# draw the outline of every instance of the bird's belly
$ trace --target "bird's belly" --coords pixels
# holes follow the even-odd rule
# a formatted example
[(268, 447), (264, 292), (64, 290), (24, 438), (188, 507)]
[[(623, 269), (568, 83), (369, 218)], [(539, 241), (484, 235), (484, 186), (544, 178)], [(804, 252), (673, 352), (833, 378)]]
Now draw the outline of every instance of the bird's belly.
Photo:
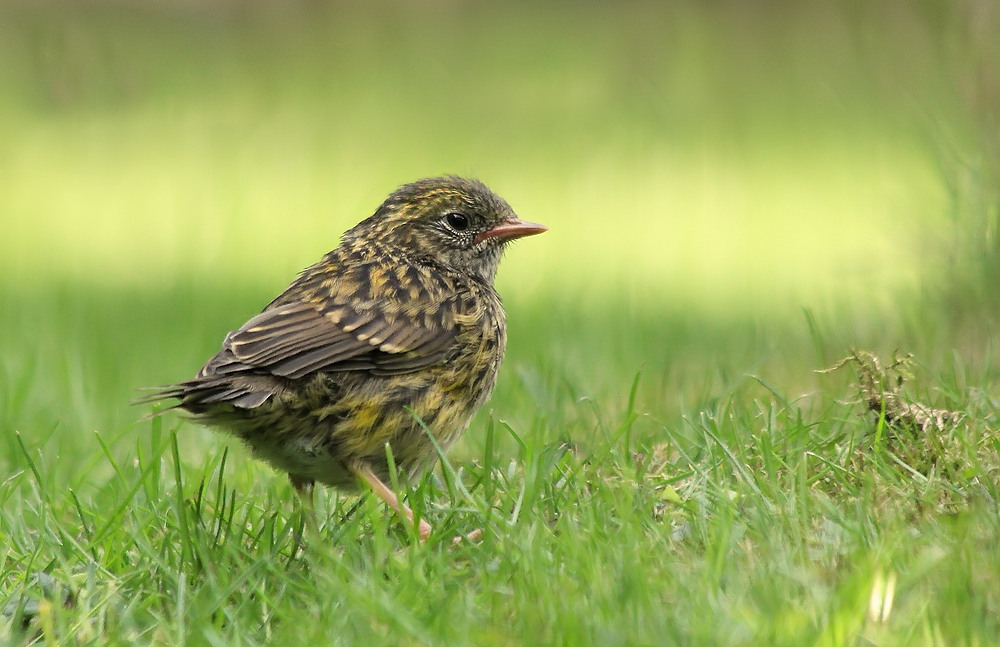
[(315, 445), (308, 436), (304, 435), (284, 443), (255, 443), (250, 446), (256, 456), (264, 460), (277, 469), (284, 471), (299, 480), (309, 480), (319, 482), (331, 487), (349, 491), (356, 489), (358, 485), (356, 477), (347, 468), (341, 457), (333, 454), (324, 447)]
[(340, 489), (355, 489), (357, 482), (347, 465), (361, 460), (385, 481), (390, 475), (388, 456), (390, 452), (398, 474), (415, 480), (437, 460), (437, 446), (444, 452), (461, 436), (472, 416), (492, 390), (494, 378), (471, 375), (460, 356), (455, 361), (430, 370), (395, 376), (372, 376), (365, 373), (320, 374), (312, 378), (305, 388), (277, 398), (248, 414), (245, 419), (225, 426), (235, 435), (241, 438), (256, 456), (299, 479), (313, 480)]
[(243, 420), (233, 421), (221, 427), (240, 438), (256, 457), (300, 480), (311, 480), (341, 489), (352, 490), (357, 487), (356, 477), (347, 469), (345, 457), (331, 441), (335, 425), (330, 421), (319, 420), (309, 415), (308, 411), (295, 407), (265, 405), (258, 410), (250, 411)]
[(487, 394), (473, 394), (464, 389), (456, 389), (449, 371), (455, 367), (447, 366), (440, 370), (425, 370), (418, 373), (382, 378), (386, 383), (379, 387), (363, 388), (333, 405), (333, 415), (339, 419), (331, 431), (331, 441), (340, 456), (363, 460), (383, 479), (389, 477), (389, 453), (399, 473), (415, 480), (437, 460), (438, 447), (445, 452), (464, 432), (470, 419)]

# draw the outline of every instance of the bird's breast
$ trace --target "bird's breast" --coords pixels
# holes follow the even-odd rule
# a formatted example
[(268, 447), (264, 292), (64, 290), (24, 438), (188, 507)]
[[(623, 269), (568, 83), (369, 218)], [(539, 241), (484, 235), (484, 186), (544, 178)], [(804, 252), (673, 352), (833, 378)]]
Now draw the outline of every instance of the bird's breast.
[(495, 293), (473, 294), (464, 300), (462, 312), (456, 319), (459, 330), (457, 337), (458, 354), (448, 363), (450, 367), (452, 388), (463, 396), (473, 409), (480, 407), (492, 391), (496, 381), (497, 372), (504, 355), (506, 343), (506, 322), (503, 309)]

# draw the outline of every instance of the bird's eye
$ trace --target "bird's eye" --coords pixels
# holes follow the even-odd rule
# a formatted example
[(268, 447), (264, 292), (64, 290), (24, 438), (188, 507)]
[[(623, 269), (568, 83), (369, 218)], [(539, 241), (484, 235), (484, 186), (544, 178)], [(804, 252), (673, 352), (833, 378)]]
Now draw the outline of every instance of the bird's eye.
[(461, 232), (467, 230), (469, 226), (469, 218), (463, 214), (455, 212), (446, 214), (445, 218), (449, 226), (456, 231)]

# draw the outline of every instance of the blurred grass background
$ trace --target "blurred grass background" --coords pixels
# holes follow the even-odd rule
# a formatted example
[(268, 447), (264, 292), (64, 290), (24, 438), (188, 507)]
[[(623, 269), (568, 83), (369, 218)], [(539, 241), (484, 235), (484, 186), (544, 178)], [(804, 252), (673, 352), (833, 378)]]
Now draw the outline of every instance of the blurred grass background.
[(836, 359), (835, 352), (809, 350), (817, 334), (835, 347), (911, 348), (933, 365), (949, 359), (938, 345), (960, 349), (974, 362), (990, 354), (999, 287), (996, 236), (998, 74), (997, 9), (992, 2), (749, 2), (511, 3), (141, 2), (6, 2), (0, 5), (0, 215), (0, 288), (5, 400), (0, 422), (44, 443), (43, 428), (118, 429), (127, 438), (137, 414), (126, 405), (136, 387), (183, 379), (214, 351), (224, 334), (254, 313), (402, 182), (448, 171), (480, 177), (510, 201), (522, 217), (550, 225), (549, 234), (512, 247), (497, 284), (510, 310), (512, 345), (495, 403), (508, 415), (534, 419), (524, 397), (551, 415), (583, 397), (602, 397), (621, 409), (636, 371), (644, 372), (639, 402), (668, 421), (700, 405), (764, 365), (769, 378), (798, 391), (814, 388), (807, 371)]
[[(689, 367), (720, 366), (738, 375), (777, 355), (776, 375), (820, 332), (837, 343), (933, 350), (939, 342), (977, 358), (988, 355), (998, 302), (997, 193), (1000, 46), (993, 37), (999, 11), (993, 2), (758, 2), (504, 3), (180, 2), (6, 2), (0, 5), (0, 214), (0, 288), (7, 397), (37, 409), (39, 420), (96, 428), (135, 417), (124, 405), (135, 386), (182, 379), (216, 348), (223, 334), (250, 316), (337, 241), (341, 232), (371, 212), (391, 188), (420, 176), (450, 172), (480, 177), (510, 201), (522, 217), (550, 225), (550, 234), (512, 247), (498, 283), (512, 315), (512, 355), (501, 390), (543, 384), (558, 376), (582, 394), (625, 394), (635, 372), (645, 366), (650, 407), (670, 418), (713, 389), (680, 379)], [(11, 404), (6, 404), (4, 425), (24, 427)]]
[(31, 285), (59, 280), (159, 290), (189, 276), (206, 285), (277, 286), (336, 243), (340, 232), (370, 212), (392, 187), (423, 175), (450, 172), (479, 176), (510, 200), (524, 217), (548, 223), (554, 232), (530, 251), (515, 249), (502, 282), (508, 299), (546, 299), (553, 291), (588, 300), (628, 296), (643, 308), (693, 309), (714, 316), (757, 314), (790, 305), (820, 308), (859, 300), (884, 305), (938, 273), (958, 242), (941, 165), (943, 156), (975, 157), (980, 143), (964, 85), (979, 81), (968, 32), (991, 3), (865, 3), (769, 2), (580, 4), (376, 3), (18, 3), (7, 0), (0, 33), (5, 186), (0, 202), (6, 220), (0, 266), (7, 283)]

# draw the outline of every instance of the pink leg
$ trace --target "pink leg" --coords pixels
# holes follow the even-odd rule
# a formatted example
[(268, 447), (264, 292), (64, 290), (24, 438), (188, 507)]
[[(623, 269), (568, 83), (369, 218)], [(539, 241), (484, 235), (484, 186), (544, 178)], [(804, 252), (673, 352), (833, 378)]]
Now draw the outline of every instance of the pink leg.
[[(376, 476), (369, 466), (359, 462), (350, 466), (351, 471), (369, 486), (375, 494), (394, 510), (403, 517), (413, 526), (414, 522), (414, 516), (412, 510), (398, 499), (397, 495), (384, 483)], [(433, 529), (427, 521), (421, 518), (417, 531), (421, 541), (426, 542)]]

